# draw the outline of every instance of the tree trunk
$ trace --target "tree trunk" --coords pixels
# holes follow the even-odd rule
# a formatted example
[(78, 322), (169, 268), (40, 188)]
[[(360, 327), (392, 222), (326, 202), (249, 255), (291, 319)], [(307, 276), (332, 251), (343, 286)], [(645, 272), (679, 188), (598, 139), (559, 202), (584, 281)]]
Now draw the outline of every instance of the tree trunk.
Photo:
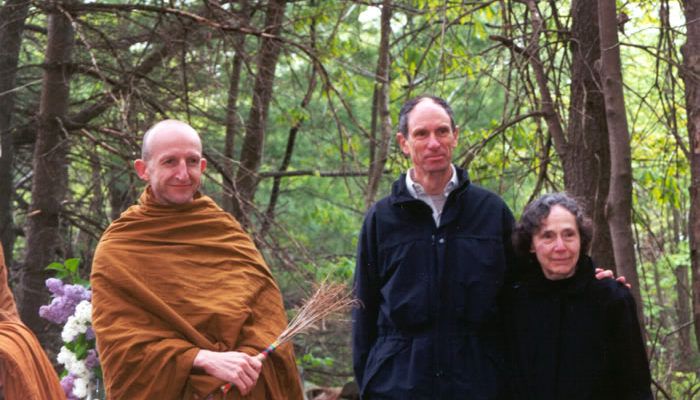
[[(112, 179), (107, 185), (109, 197), (110, 211), (109, 217), (110, 221), (117, 219), (128, 207), (134, 203), (130, 195), (130, 191), (128, 187), (126, 187), (125, 183), (116, 179)], [(110, 176), (117, 176), (121, 173), (117, 168), (111, 167)]]
[(608, 195), (610, 182), (610, 153), (608, 139), (604, 98), (599, 86), (600, 76), (594, 65), (600, 57), (599, 33), (596, 1), (575, 0), (572, 5), (572, 22), (570, 48), (571, 60), (571, 86), (566, 157), (562, 160), (566, 190), (584, 206), (587, 215), (592, 219), (594, 229), (591, 247), (591, 255), (598, 266), (608, 268), (614, 267), (614, 257), (608, 224), (605, 214), (605, 204)]
[(691, 364), (693, 348), (691, 344), (689, 321), (691, 320), (690, 301), (688, 279), (688, 265), (681, 264), (676, 267), (674, 271), (676, 278), (676, 289), (677, 297), (676, 312), (679, 329), (678, 336), (678, 343), (679, 361), (678, 370), (692, 372)]
[[(667, 303), (665, 290), (663, 290), (662, 281), (662, 273), (660, 270), (665, 266), (660, 265), (659, 261), (655, 254), (654, 250), (650, 248), (648, 259), (651, 265), (646, 271), (648, 275), (650, 268), (652, 273), (654, 286), (653, 289), (648, 290), (650, 299), (653, 295), (655, 298), (656, 304), (663, 305)], [(669, 321), (672, 321), (671, 311), (665, 307), (662, 307), (657, 314), (657, 322), (658, 326), (667, 328), (673, 324)], [(663, 252), (664, 245), (659, 243), (659, 247)]]
[(239, 47), (234, 46), (236, 52), (233, 59), (227, 103), (226, 124), (226, 131), (223, 166), (224, 170), (222, 177), (224, 188), (224, 192), (222, 198), (222, 208), (229, 213), (233, 212), (236, 200), (237, 192), (233, 182), (235, 150), (235, 138), (238, 134), (241, 125), (238, 104), (239, 85), (241, 69), (243, 62), (243, 56), (240, 50), (245, 42), (245, 35), (238, 33), (235, 42)]
[(570, 194), (581, 202), (594, 224), (594, 236), (592, 246), (592, 256), (599, 265), (613, 267), (612, 248), (607, 221), (604, 214), (604, 207), (609, 188), (609, 150), (605, 117), (604, 100), (596, 82), (598, 78), (592, 66), (599, 57), (599, 44), (597, 18), (595, 2), (575, 1), (573, 7), (572, 38), (571, 42), (572, 68), (571, 103), (569, 113), (569, 129), (565, 137), (560, 118), (554, 106), (554, 101), (547, 86), (548, 79), (539, 54), (539, 34), (544, 27), (535, 0), (527, 3), (530, 12), (533, 35), (527, 49), (527, 53), (536, 78), (541, 97), (540, 106), (564, 170), (565, 187)]
[(367, 209), (374, 203), (381, 180), (388, 152), (389, 144), (392, 137), (392, 128), (391, 117), (389, 109), (390, 87), (390, 67), (391, 63), (390, 50), (390, 46), (392, 7), (392, 0), (384, 0), (381, 13), (381, 32), (376, 73), (376, 78), (375, 91), (377, 100), (375, 104), (377, 108), (381, 126), (380, 133), (380, 137), (376, 154), (369, 167), (369, 176), (365, 204)]
[(48, 17), (48, 31), (45, 64), (38, 118), (37, 138), (34, 150), (32, 192), (30, 209), (31, 213), (28, 219), (24, 264), (20, 276), (17, 302), (22, 320), (35, 332), (43, 345), (49, 345), (57, 339), (47, 332), (48, 322), (39, 317), (38, 311), (40, 306), (49, 302), (49, 292), (45, 289), (44, 281), (53, 274), (43, 269), (51, 262), (60, 261), (64, 258), (59, 231), (61, 208), (67, 186), (67, 133), (63, 128), (63, 121), (67, 112), (69, 101), (69, 88), (71, 76), (71, 60), (74, 37), (74, 31), (70, 20), (59, 9), (54, 9)]
[[(226, 122), (226, 130), (224, 155), (222, 179), (224, 188), (222, 199), (222, 208), (226, 211), (233, 214), (235, 208), (234, 203), (237, 203), (237, 193), (234, 183), (234, 179), (235, 139), (238, 134), (242, 125), (240, 113), (238, 107), (238, 101), (240, 86), (240, 79), (241, 71), (244, 59), (244, 48), (246, 37), (245, 33), (234, 33), (233, 46), (235, 53), (232, 65), (227, 103)], [(240, 2), (242, 9), (240, 14), (247, 20), (249, 11), (248, 2), (244, 0)]]
[(685, 84), (685, 92), (690, 150), (689, 157), (691, 171), (689, 233), (693, 296), (693, 308), (695, 336), (698, 347), (700, 349), (700, 6), (696, 0), (684, 0), (683, 3), (687, 34), (686, 42), (682, 47), (683, 61), (680, 74)]
[(265, 30), (267, 34), (261, 40), (260, 51), (252, 96), (252, 104), (246, 125), (246, 133), (242, 147), (240, 167), (237, 171), (235, 185), (238, 202), (234, 202), (234, 216), (242, 223), (248, 219), (249, 212), (252, 208), (252, 202), (257, 188), (258, 180), (257, 173), (263, 157), (267, 117), (272, 96), (275, 72), (280, 52), (280, 42), (276, 38), (280, 34), (285, 12), (285, 0), (276, 0), (269, 3), (266, 11)]
[(7, 0), (0, 10), (0, 60), (0, 241), (4, 248), (5, 262), (8, 267), (12, 265), (12, 258), (15, 236), (11, 202), (11, 195), (14, 191), (12, 178), (14, 151), (11, 119), (14, 109), (14, 87), (23, 30), (30, 2), (26, 0)]
[(601, 78), (606, 110), (606, 118), (608, 127), (611, 159), (611, 183), (606, 208), (618, 274), (623, 275), (632, 286), (632, 293), (636, 301), (639, 320), (643, 321), (643, 306), (636, 267), (635, 248), (631, 226), (632, 192), (632, 180), (630, 138), (627, 124), (622, 81), (620, 53), (617, 30), (615, 0), (599, 0), (598, 7), (601, 54)]

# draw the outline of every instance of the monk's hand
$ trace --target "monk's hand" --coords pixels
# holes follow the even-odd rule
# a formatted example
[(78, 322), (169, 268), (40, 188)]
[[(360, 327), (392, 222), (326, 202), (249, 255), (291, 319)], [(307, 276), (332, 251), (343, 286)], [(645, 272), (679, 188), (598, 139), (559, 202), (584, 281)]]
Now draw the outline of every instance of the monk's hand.
[[(596, 268), (595, 271), (595, 275), (598, 280), (609, 278), (615, 279), (613, 271), (609, 270), (604, 270), (601, 268)], [(621, 283), (625, 285), (626, 287), (631, 289), (631, 285), (630, 284), (626, 282), (625, 276), (621, 276), (616, 279), (616, 280)]]
[(194, 360), (193, 367), (201, 369), (210, 375), (225, 381), (233, 383), (239, 390), (242, 395), (246, 395), (254, 388), (260, 373), (262, 367), (262, 363), (254, 357), (241, 352), (217, 352), (201, 349)]

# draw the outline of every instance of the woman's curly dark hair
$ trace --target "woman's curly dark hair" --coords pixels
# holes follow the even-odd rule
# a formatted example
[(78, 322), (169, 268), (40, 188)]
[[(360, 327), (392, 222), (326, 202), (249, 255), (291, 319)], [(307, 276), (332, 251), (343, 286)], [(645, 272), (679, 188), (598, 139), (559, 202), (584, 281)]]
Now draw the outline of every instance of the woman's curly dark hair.
[(582, 208), (575, 200), (564, 193), (552, 193), (543, 195), (532, 202), (526, 207), (518, 223), (517, 223), (512, 237), (513, 245), (517, 255), (521, 257), (529, 257), (531, 253), (532, 238), (535, 233), (541, 228), (543, 219), (548, 216), (552, 207), (556, 205), (560, 205), (569, 211), (575, 216), (581, 240), (580, 247), (581, 254), (587, 254), (592, 238), (592, 224), (589, 218), (584, 216)]

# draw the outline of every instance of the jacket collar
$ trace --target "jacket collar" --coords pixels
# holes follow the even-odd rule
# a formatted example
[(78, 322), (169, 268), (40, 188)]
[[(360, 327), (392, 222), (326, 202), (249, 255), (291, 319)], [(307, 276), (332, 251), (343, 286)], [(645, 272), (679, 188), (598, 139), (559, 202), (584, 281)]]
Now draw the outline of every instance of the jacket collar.
[(560, 280), (548, 280), (542, 272), (539, 263), (533, 258), (528, 266), (529, 272), (526, 279), (534, 292), (544, 294), (551, 294), (564, 293), (575, 294), (583, 292), (587, 284), (592, 278), (595, 279), (594, 272), (594, 265), (592, 259), (586, 255), (581, 255), (577, 263), (575, 274), (571, 277)]
[[(402, 173), (400, 177), (392, 184), (391, 203), (394, 205), (400, 205), (404, 203), (417, 202), (421, 202), (411, 195), (406, 183), (406, 173)], [(455, 165), (455, 170), (457, 174), (458, 182), (456, 188), (450, 193), (450, 197), (461, 194), (466, 190), (470, 183), (469, 175), (467, 171)]]

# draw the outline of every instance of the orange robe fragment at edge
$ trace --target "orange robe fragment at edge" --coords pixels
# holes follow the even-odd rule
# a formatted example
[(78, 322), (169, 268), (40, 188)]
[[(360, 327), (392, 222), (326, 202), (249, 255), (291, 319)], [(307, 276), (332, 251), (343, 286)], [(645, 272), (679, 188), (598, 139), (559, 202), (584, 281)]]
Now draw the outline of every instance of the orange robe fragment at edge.
[[(108, 397), (113, 400), (162, 399), (224, 398), (219, 387), (226, 382), (192, 369), (193, 360), (200, 349), (244, 352), (253, 356), (265, 349), (285, 329), (287, 322), (280, 291), (256, 247), (235, 219), (218, 207), (210, 198), (197, 193), (192, 201), (181, 205), (162, 204), (155, 201), (148, 186), (140, 198), (140, 205), (130, 207), (118, 220), (114, 221), (103, 235), (95, 253), (91, 278), (93, 293), (93, 321)], [(244, 398), (251, 399), (303, 399), (292, 347), (289, 343), (278, 348), (264, 363), (256, 387)], [(236, 387), (226, 394), (226, 399), (242, 398)]]
[(11, 321), (20, 322), (20, 319), (17, 310), (13, 295), (8, 285), (8, 277), (2, 245), (0, 242), (0, 321)]
[(55, 371), (34, 334), (20, 321), (12, 294), (7, 284), (7, 275), (1, 243), (0, 245), (0, 380), (2, 384), (2, 392), (6, 400), (65, 400), (65, 396)]
[(0, 374), (3, 385), (3, 393), (6, 400), (65, 400), (65, 396), (55, 371), (34, 334), (25, 326), (21, 323), (10, 321), (2, 321), (0, 325)]

